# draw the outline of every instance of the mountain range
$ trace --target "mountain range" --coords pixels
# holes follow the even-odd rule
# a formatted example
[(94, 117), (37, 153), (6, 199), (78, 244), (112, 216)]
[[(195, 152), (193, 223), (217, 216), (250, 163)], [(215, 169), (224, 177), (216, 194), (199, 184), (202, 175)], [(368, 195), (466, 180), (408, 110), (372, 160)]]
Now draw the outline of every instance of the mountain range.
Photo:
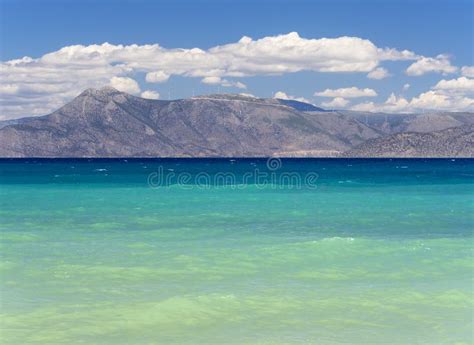
[(219, 94), (176, 100), (153, 100), (136, 97), (109, 87), (98, 89), (88, 89), (64, 106), (48, 115), (0, 122), (0, 157), (264, 157), (269, 156), (304, 157), (474, 157), (474, 113), (463, 113), (389, 114), (346, 111), (328, 111), (309, 104), (291, 100), (265, 99), (235, 94)]

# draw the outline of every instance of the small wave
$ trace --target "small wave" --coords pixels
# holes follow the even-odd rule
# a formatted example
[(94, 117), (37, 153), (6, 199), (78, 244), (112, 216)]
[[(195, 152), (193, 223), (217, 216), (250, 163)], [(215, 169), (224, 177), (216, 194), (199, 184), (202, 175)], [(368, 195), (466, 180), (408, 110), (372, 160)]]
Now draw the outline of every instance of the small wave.
[(355, 238), (351, 237), (345, 237), (336, 236), (332, 237), (324, 238), (323, 241), (341, 241), (339, 240), (347, 241), (351, 242), (355, 240)]
[(333, 242), (340, 241), (347, 242), (351, 242), (355, 241), (355, 238), (351, 237), (347, 237), (333, 236), (335, 237), (330, 237), (319, 239), (321, 240), (316, 240), (310, 241), (310, 243), (317, 244), (317, 243), (326, 242)]
[(96, 169), (93, 171), (104, 172), (102, 171), (107, 171), (107, 169), (103, 168), (98, 168), (100, 169)]

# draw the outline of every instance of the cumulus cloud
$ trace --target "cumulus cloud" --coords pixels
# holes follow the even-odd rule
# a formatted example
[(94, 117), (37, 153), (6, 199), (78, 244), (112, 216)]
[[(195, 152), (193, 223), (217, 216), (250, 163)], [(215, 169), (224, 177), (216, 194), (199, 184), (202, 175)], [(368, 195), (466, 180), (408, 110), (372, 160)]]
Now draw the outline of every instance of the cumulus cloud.
[(370, 79), (374, 79), (378, 80), (386, 78), (390, 76), (390, 74), (387, 69), (383, 68), (384, 67), (379, 67), (368, 73), (367, 76)]
[(321, 105), (326, 108), (337, 109), (346, 107), (349, 102), (349, 101), (341, 97), (337, 97), (332, 100), (327, 102), (322, 102)]
[(442, 90), (450, 92), (469, 93), (474, 93), (474, 79), (464, 77), (460, 77), (456, 79), (446, 80), (444, 79), (438, 82), (433, 88), (435, 90)]
[(140, 92), (140, 88), (137, 82), (131, 78), (125, 77), (112, 77), (110, 81), (110, 85), (120, 91), (132, 94), (137, 94)]
[(376, 68), (381, 60), (402, 59), (377, 48), (371, 41), (355, 37), (347, 37), (312, 39), (306, 39), (299, 36), (295, 31), (285, 35), (273, 36), (255, 40), (249, 37), (244, 37), (236, 43), (214, 47), (209, 50), (210, 55), (226, 62), (223, 72), (229, 75), (280, 74), (307, 70), (323, 72), (368, 72)]
[(114, 85), (121, 90), (139, 94), (140, 90), (133, 78), (138, 78), (137, 74), (144, 74), (145, 83), (163, 83), (173, 76), (200, 78), (220, 78), (220, 86), (245, 89), (245, 83), (232, 79), (249, 76), (271, 76), (304, 71), (335, 73), (343, 72), (362, 73), (381, 76), (384, 70), (380, 65), (383, 61), (414, 60), (421, 59), (414, 52), (389, 48), (380, 48), (369, 40), (357, 37), (315, 38), (302, 38), (295, 31), (287, 34), (265, 37), (258, 39), (243, 37), (237, 42), (216, 46), (206, 50), (198, 48), (186, 49), (179, 48), (167, 49), (158, 44), (136, 45), (116, 45), (107, 43), (87, 45), (70, 45), (36, 58), (29, 57), (1, 62), (0, 67), (0, 78), (2, 85), (0, 92), (0, 111), (2, 116), (10, 118), (43, 114), (53, 111), (87, 88), (104, 86), (114, 81)]
[(397, 113), (416, 112), (427, 110), (468, 111), (474, 111), (474, 100), (471, 96), (474, 92), (474, 80), (463, 77), (450, 80), (441, 80), (428, 91), (422, 93), (409, 100), (401, 96), (397, 96), (392, 93), (384, 103), (377, 104), (372, 102), (366, 102), (357, 104), (351, 107), (352, 110), (365, 111), (393, 112)]
[(212, 85), (220, 85), (222, 81), (223, 80), (219, 77), (213, 76), (209, 76), (211, 77), (206, 77), (201, 80), (202, 83)]
[(399, 96), (397, 97), (393, 92), (383, 104), (377, 104), (373, 102), (366, 102), (360, 103), (355, 105), (350, 108), (351, 110), (362, 111), (367, 111), (372, 112), (376, 111), (383, 112), (402, 112), (407, 108), (409, 103), (404, 97)]
[(461, 73), (463, 76), (470, 77), (474, 78), (474, 66), (463, 66), (461, 69)]
[(311, 102), (307, 99), (303, 97), (300, 97), (289, 95), (282, 91), (279, 91), (274, 94), (274, 98), (276, 99), (291, 100), (295, 100), (297, 101), (311, 104)]
[(231, 83), (231, 85), (240, 89), (246, 89), (247, 87), (244, 83), (240, 82), (234, 82), (236, 83)]
[(156, 71), (154, 72), (150, 72), (146, 74), (145, 80), (150, 83), (163, 83), (169, 80), (170, 75), (167, 74), (162, 71)]
[(378, 95), (375, 90), (368, 88), (360, 89), (356, 87), (351, 87), (349, 88), (329, 89), (319, 92), (315, 92), (313, 96), (326, 97), (335, 97), (348, 98), (369, 97), (374, 97)]
[(451, 64), (448, 56), (441, 54), (434, 58), (428, 57), (422, 57), (408, 67), (405, 73), (410, 76), (420, 76), (424, 74), (432, 72), (446, 74), (450, 73), (454, 73), (459, 69)]
[(156, 100), (160, 98), (160, 94), (158, 92), (151, 90), (147, 90), (141, 93), (141, 95), (142, 98), (150, 99), (154, 99)]
[(474, 110), (474, 99), (458, 95), (452, 95), (431, 90), (421, 94), (417, 97), (413, 98), (410, 103), (410, 108), (419, 110), (424, 109), (442, 110), (461, 111), (465, 110), (470, 111)]
[(377, 107), (376, 106), (374, 102), (364, 102), (353, 105), (354, 106), (350, 107), (350, 110), (356, 111), (369, 112), (375, 112)]
[(386, 48), (380, 49), (379, 47), (378, 51), (379, 55), (381, 61), (386, 60), (393, 61), (414, 60), (415, 60), (421, 57), (417, 55), (414, 52), (406, 50), (400, 51), (396, 49), (392, 48)]
[(403, 85), (403, 90), (405, 91), (409, 89), (411, 85), (407, 83)]
[(225, 87), (235, 87), (241, 89), (246, 89), (247, 87), (246, 85), (241, 82), (237, 82), (229, 81), (229, 80), (214, 76), (209, 76), (211, 77), (206, 77), (201, 80), (202, 83), (212, 85), (219, 85)]

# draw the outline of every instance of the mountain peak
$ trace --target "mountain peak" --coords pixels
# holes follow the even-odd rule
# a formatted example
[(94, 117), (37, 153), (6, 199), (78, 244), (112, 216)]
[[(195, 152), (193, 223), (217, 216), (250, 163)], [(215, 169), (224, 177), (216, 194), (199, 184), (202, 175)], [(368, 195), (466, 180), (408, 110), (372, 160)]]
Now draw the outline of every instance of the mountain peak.
[(89, 88), (84, 91), (81, 95), (82, 96), (110, 96), (118, 94), (122, 94), (123, 93), (113, 87), (109, 86), (103, 86), (105, 87), (97, 88)]
[(111, 86), (104, 86), (100, 88), (97, 90), (101, 92), (112, 93), (116, 93), (121, 92), (115, 88)]

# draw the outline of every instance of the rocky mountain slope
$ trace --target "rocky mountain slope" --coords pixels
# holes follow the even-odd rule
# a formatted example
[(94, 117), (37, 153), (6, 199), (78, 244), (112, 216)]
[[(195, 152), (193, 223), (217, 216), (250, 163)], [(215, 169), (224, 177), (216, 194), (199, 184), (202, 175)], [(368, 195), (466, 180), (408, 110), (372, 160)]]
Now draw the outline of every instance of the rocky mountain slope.
[(417, 114), (398, 114), (376, 113), (365, 112), (345, 111), (339, 111), (339, 113), (349, 116), (372, 128), (376, 129), (385, 135), (403, 132), (418, 132), (425, 133), (466, 125), (474, 124), (474, 114), (470, 113), (456, 112), (425, 113)]
[[(120, 92), (110, 87), (99, 89), (88, 89), (66, 105), (49, 115), (21, 119), (0, 123), (0, 157), (211, 157), (302, 156), (318, 157), (323, 156), (339, 156), (362, 148), (372, 140), (405, 131), (430, 132), (453, 127), (467, 126), (474, 123), (474, 114), (393, 115), (327, 111), (302, 102), (272, 99), (262, 99), (240, 95), (210, 95), (170, 101), (144, 99)], [(432, 147), (432, 155), (436, 153), (437, 147)], [(402, 139), (395, 136), (393, 140)]]
[(108, 87), (97, 90), (89, 88), (72, 101), (50, 115), (23, 120), (0, 129), (0, 157), (115, 157), (132, 156), (136, 157), (205, 156), (215, 157), (256, 156), (266, 156), (275, 154), (298, 155), (334, 156), (365, 140), (358, 133), (369, 138), (377, 136), (376, 132), (352, 120), (345, 120), (343, 130), (332, 125), (325, 128), (321, 123), (333, 121), (318, 118), (273, 99), (260, 99), (237, 95), (217, 95), (172, 101), (149, 100), (135, 97)]
[(390, 136), (373, 139), (365, 142), (351, 150), (347, 151), (343, 155), (347, 157), (474, 157), (474, 125), (466, 125), (428, 133), (424, 132), (407, 132), (395, 134)]

